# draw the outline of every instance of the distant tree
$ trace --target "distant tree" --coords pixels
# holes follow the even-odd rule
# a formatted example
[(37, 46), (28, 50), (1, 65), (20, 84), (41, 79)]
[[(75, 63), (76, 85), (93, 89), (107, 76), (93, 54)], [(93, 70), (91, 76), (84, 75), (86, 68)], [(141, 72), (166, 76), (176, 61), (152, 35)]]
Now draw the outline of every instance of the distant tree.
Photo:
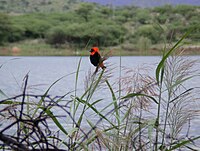
[(156, 7), (151, 10), (154, 12), (156, 12), (160, 14), (168, 14), (168, 15), (172, 13), (173, 9), (172, 5), (166, 5), (162, 6)]
[(11, 25), (10, 20), (8, 15), (1, 13), (0, 14), (0, 44), (2, 44), (8, 40), (9, 33), (11, 29)]
[(16, 25), (12, 25), (12, 29), (10, 30), (8, 38), (8, 42), (14, 42), (18, 41), (23, 40), (27, 37), (23, 36), (26, 34), (24, 34), (25, 32), (25, 28), (24, 30), (23, 26), (19, 25), (14, 24)]
[(108, 7), (104, 6), (100, 9), (100, 13), (106, 18), (109, 18), (112, 14), (112, 10)]
[(94, 8), (94, 5), (90, 3), (81, 3), (78, 8), (77, 10), (76, 8), (76, 13), (78, 14), (85, 19), (86, 23), (87, 22), (89, 21), (89, 17), (92, 12)]
[(97, 42), (103, 46), (109, 46), (118, 44), (121, 38), (122, 37), (123, 37), (125, 33), (125, 29), (120, 26), (121, 25), (116, 25), (115, 22), (103, 19), (96, 18), (96, 20), (91, 20), (88, 22), (77, 23), (65, 24), (59, 25), (55, 27), (49, 31), (46, 37), (49, 43), (54, 45), (58, 43), (62, 44), (66, 43), (71, 46), (84, 47), (87, 43), (87, 42), (92, 40)]
[(7, 1), (5, 0), (1, 0), (0, 3), (0, 12), (4, 12), (6, 10), (7, 6)]
[(159, 14), (155, 16), (156, 21), (160, 24), (165, 24), (168, 20), (169, 16), (166, 14)]
[(63, 11), (68, 10), (71, 8), (67, 5), (64, 5), (62, 9)]
[(29, 3), (29, 1), (25, 0), (21, 0), (21, 1), (24, 6), (24, 7), (28, 7)]
[(194, 11), (196, 7), (195, 6), (185, 5), (178, 5), (174, 7), (172, 11), (172, 13), (176, 13), (184, 15), (187, 15), (189, 13), (194, 12)]
[(142, 26), (141, 26), (136, 30), (135, 35), (137, 37), (145, 37), (151, 40), (152, 43), (155, 44), (161, 41), (162, 39), (161, 35), (162, 36), (163, 35), (162, 31), (158, 28), (154, 27), (156, 26), (150, 25), (144, 25)]
[(53, 28), (46, 34), (46, 38), (47, 42), (48, 43), (57, 47), (61, 45), (66, 43), (66, 37), (67, 37), (65, 32), (63, 28), (64, 27), (58, 26)]
[(150, 39), (146, 37), (142, 37), (144, 36), (140, 37), (137, 44), (137, 48), (138, 48), (141, 54), (141, 55), (145, 55), (149, 53), (148, 52), (150, 49), (152, 43)]
[(200, 22), (199, 17), (200, 19), (200, 14), (197, 14), (193, 16), (189, 19), (191, 20), (188, 20), (187, 25), (188, 26), (183, 26), (182, 28), (182, 32), (184, 32), (190, 29), (192, 29), (192, 31), (189, 37), (193, 41), (199, 42), (200, 38)]
[(147, 24), (151, 21), (151, 17), (150, 13), (148, 9), (139, 9), (136, 13), (136, 18), (139, 23), (143, 24)]

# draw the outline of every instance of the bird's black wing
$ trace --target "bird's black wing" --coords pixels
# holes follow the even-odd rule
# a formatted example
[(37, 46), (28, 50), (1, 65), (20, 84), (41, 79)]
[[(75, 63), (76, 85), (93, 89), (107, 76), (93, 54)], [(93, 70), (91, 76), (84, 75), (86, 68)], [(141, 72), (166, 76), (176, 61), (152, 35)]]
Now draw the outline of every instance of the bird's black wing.
[(96, 52), (94, 55), (90, 55), (90, 60), (93, 65), (96, 66), (99, 64), (101, 58), (100, 54)]

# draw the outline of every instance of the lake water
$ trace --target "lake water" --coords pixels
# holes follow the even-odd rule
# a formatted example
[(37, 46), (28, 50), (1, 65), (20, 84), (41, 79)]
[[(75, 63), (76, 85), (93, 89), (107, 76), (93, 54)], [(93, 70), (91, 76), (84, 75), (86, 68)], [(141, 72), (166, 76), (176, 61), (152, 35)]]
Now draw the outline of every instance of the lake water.
[[(12, 96), (21, 93), (22, 83), (24, 78), (27, 73), (29, 73), (29, 91), (38, 92), (43, 92), (54, 82), (61, 77), (66, 76), (66, 77), (56, 84), (52, 91), (57, 95), (61, 95), (74, 89), (75, 75), (80, 57), (0, 57), (0, 65), (3, 64), (2, 68), (0, 70), (0, 89), (4, 92), (9, 96)], [(125, 66), (128, 68), (132, 68), (140, 66), (147, 65), (155, 68), (160, 58), (161, 57), (121, 57), (121, 66)], [(79, 78), (79, 83), (80, 89), (83, 88), (83, 81), (89, 70), (96, 70), (90, 63), (88, 57), (82, 57), (81, 65), (80, 69)], [(115, 68), (114, 73), (114, 78), (113, 79), (119, 76), (120, 57), (112, 57), (107, 61), (112, 67), (110, 68)], [(154, 74), (154, 68), (150, 74)]]
[[(32, 94), (43, 95), (48, 88), (51, 84), (60, 78), (66, 76), (55, 84), (51, 89), (49, 93), (50, 95), (61, 96), (69, 92), (73, 95), (74, 94), (75, 82), (76, 78), (75, 73), (77, 69), (78, 64), (81, 57), (0, 57), (0, 90), (4, 92), (9, 97), (15, 96), (22, 93), (23, 87), (23, 81), (26, 74), (28, 73), (29, 77), (27, 91)], [(145, 56), (129, 57), (123, 56), (125, 57), (111, 57), (106, 61), (107, 69), (105, 70), (109, 70), (113, 73), (109, 80), (112, 85), (120, 75), (120, 65), (127, 68), (136, 69), (139, 67), (142, 68), (148, 66), (149, 71), (148, 75), (155, 77), (155, 70), (157, 65), (161, 58), (162, 57), (156, 56)], [(89, 57), (82, 57), (78, 81), (78, 88), (77, 95), (80, 95), (84, 92), (85, 78), (90, 70), (92, 72), (96, 69), (90, 64)], [(198, 118), (193, 121), (193, 128), (191, 131), (192, 135), (200, 135), (200, 129), (199, 125), (200, 121)], [(198, 76), (186, 84), (190, 87), (199, 87), (200, 83), (200, 78)], [(99, 96), (105, 100), (106, 100), (111, 96), (110, 92), (107, 88), (107, 90), (101, 90), (104, 95)], [(200, 60), (200, 56), (189, 56), (188, 58), (192, 60)], [(199, 70), (199, 66), (198, 65), (194, 66), (194, 70)], [(1, 94), (0, 97), (2, 99), (7, 98)], [(121, 76), (125, 76), (126, 73), (122, 72)], [(104, 105), (103, 103), (98, 106), (100, 108)], [(121, 59), (121, 64), (119, 63)]]

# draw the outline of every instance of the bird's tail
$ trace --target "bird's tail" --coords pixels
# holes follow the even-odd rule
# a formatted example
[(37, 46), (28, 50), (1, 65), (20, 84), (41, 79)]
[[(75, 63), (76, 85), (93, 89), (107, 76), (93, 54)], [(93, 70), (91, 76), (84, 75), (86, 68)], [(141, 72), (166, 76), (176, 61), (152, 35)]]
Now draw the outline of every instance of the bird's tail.
[(103, 62), (109, 58), (111, 56), (112, 52), (113, 51), (110, 51), (104, 55), (101, 59), (99, 64), (99, 68), (100, 67), (103, 69), (107, 68), (106, 67), (106, 65), (105, 67)]
[(112, 51), (111, 50), (104, 55), (103, 56), (101, 60), (102, 60), (102, 62), (106, 60), (111, 56), (112, 56)]
[(102, 57), (100, 61), (100, 62), (96, 68), (95, 72), (94, 73), (95, 75), (98, 71), (98, 70), (100, 66), (103, 70), (106, 69), (106, 65), (105, 67), (103, 62), (109, 58), (111, 56), (112, 52), (113, 51), (110, 51)]
[(99, 64), (99, 68), (100, 66), (103, 70), (104, 69), (107, 67), (103, 65), (105, 64), (102, 62)]
[(96, 68), (96, 69), (94, 73), (95, 75), (98, 71), (98, 70), (100, 66), (103, 70), (107, 67), (105, 66), (104, 65), (102, 61)]

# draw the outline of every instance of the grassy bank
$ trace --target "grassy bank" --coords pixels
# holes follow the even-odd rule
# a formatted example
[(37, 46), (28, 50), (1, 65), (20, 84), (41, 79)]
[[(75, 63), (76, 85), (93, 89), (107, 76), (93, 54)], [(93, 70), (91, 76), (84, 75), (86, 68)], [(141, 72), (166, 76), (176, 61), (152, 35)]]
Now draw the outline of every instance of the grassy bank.
[[(56, 48), (48, 44), (46, 44), (43, 40), (39, 40), (38, 39), (34, 40), (27, 40), (15, 43), (5, 44), (2, 46), (0, 46), (0, 55), (3, 56), (88, 56), (89, 54), (88, 50), (91, 48), (87, 47), (80, 49), (82, 48), (73, 48), (66, 45), (62, 45)], [(111, 47), (102, 47), (101, 50), (102, 53), (107, 53), (105, 52), (112, 51), (112, 56), (138, 56), (145, 55), (150, 56), (157, 55), (161, 55), (163, 47), (167, 44), (162, 44), (152, 45), (152, 46), (148, 48), (144, 48), (144, 46), (140, 46), (129, 44), (124, 44), (119, 46)], [(184, 49), (184, 54), (187, 55), (200, 55), (200, 44), (192, 44), (194, 45), (189, 45), (181, 47), (180, 49)], [(171, 47), (173, 45), (168, 43), (167, 47)]]

